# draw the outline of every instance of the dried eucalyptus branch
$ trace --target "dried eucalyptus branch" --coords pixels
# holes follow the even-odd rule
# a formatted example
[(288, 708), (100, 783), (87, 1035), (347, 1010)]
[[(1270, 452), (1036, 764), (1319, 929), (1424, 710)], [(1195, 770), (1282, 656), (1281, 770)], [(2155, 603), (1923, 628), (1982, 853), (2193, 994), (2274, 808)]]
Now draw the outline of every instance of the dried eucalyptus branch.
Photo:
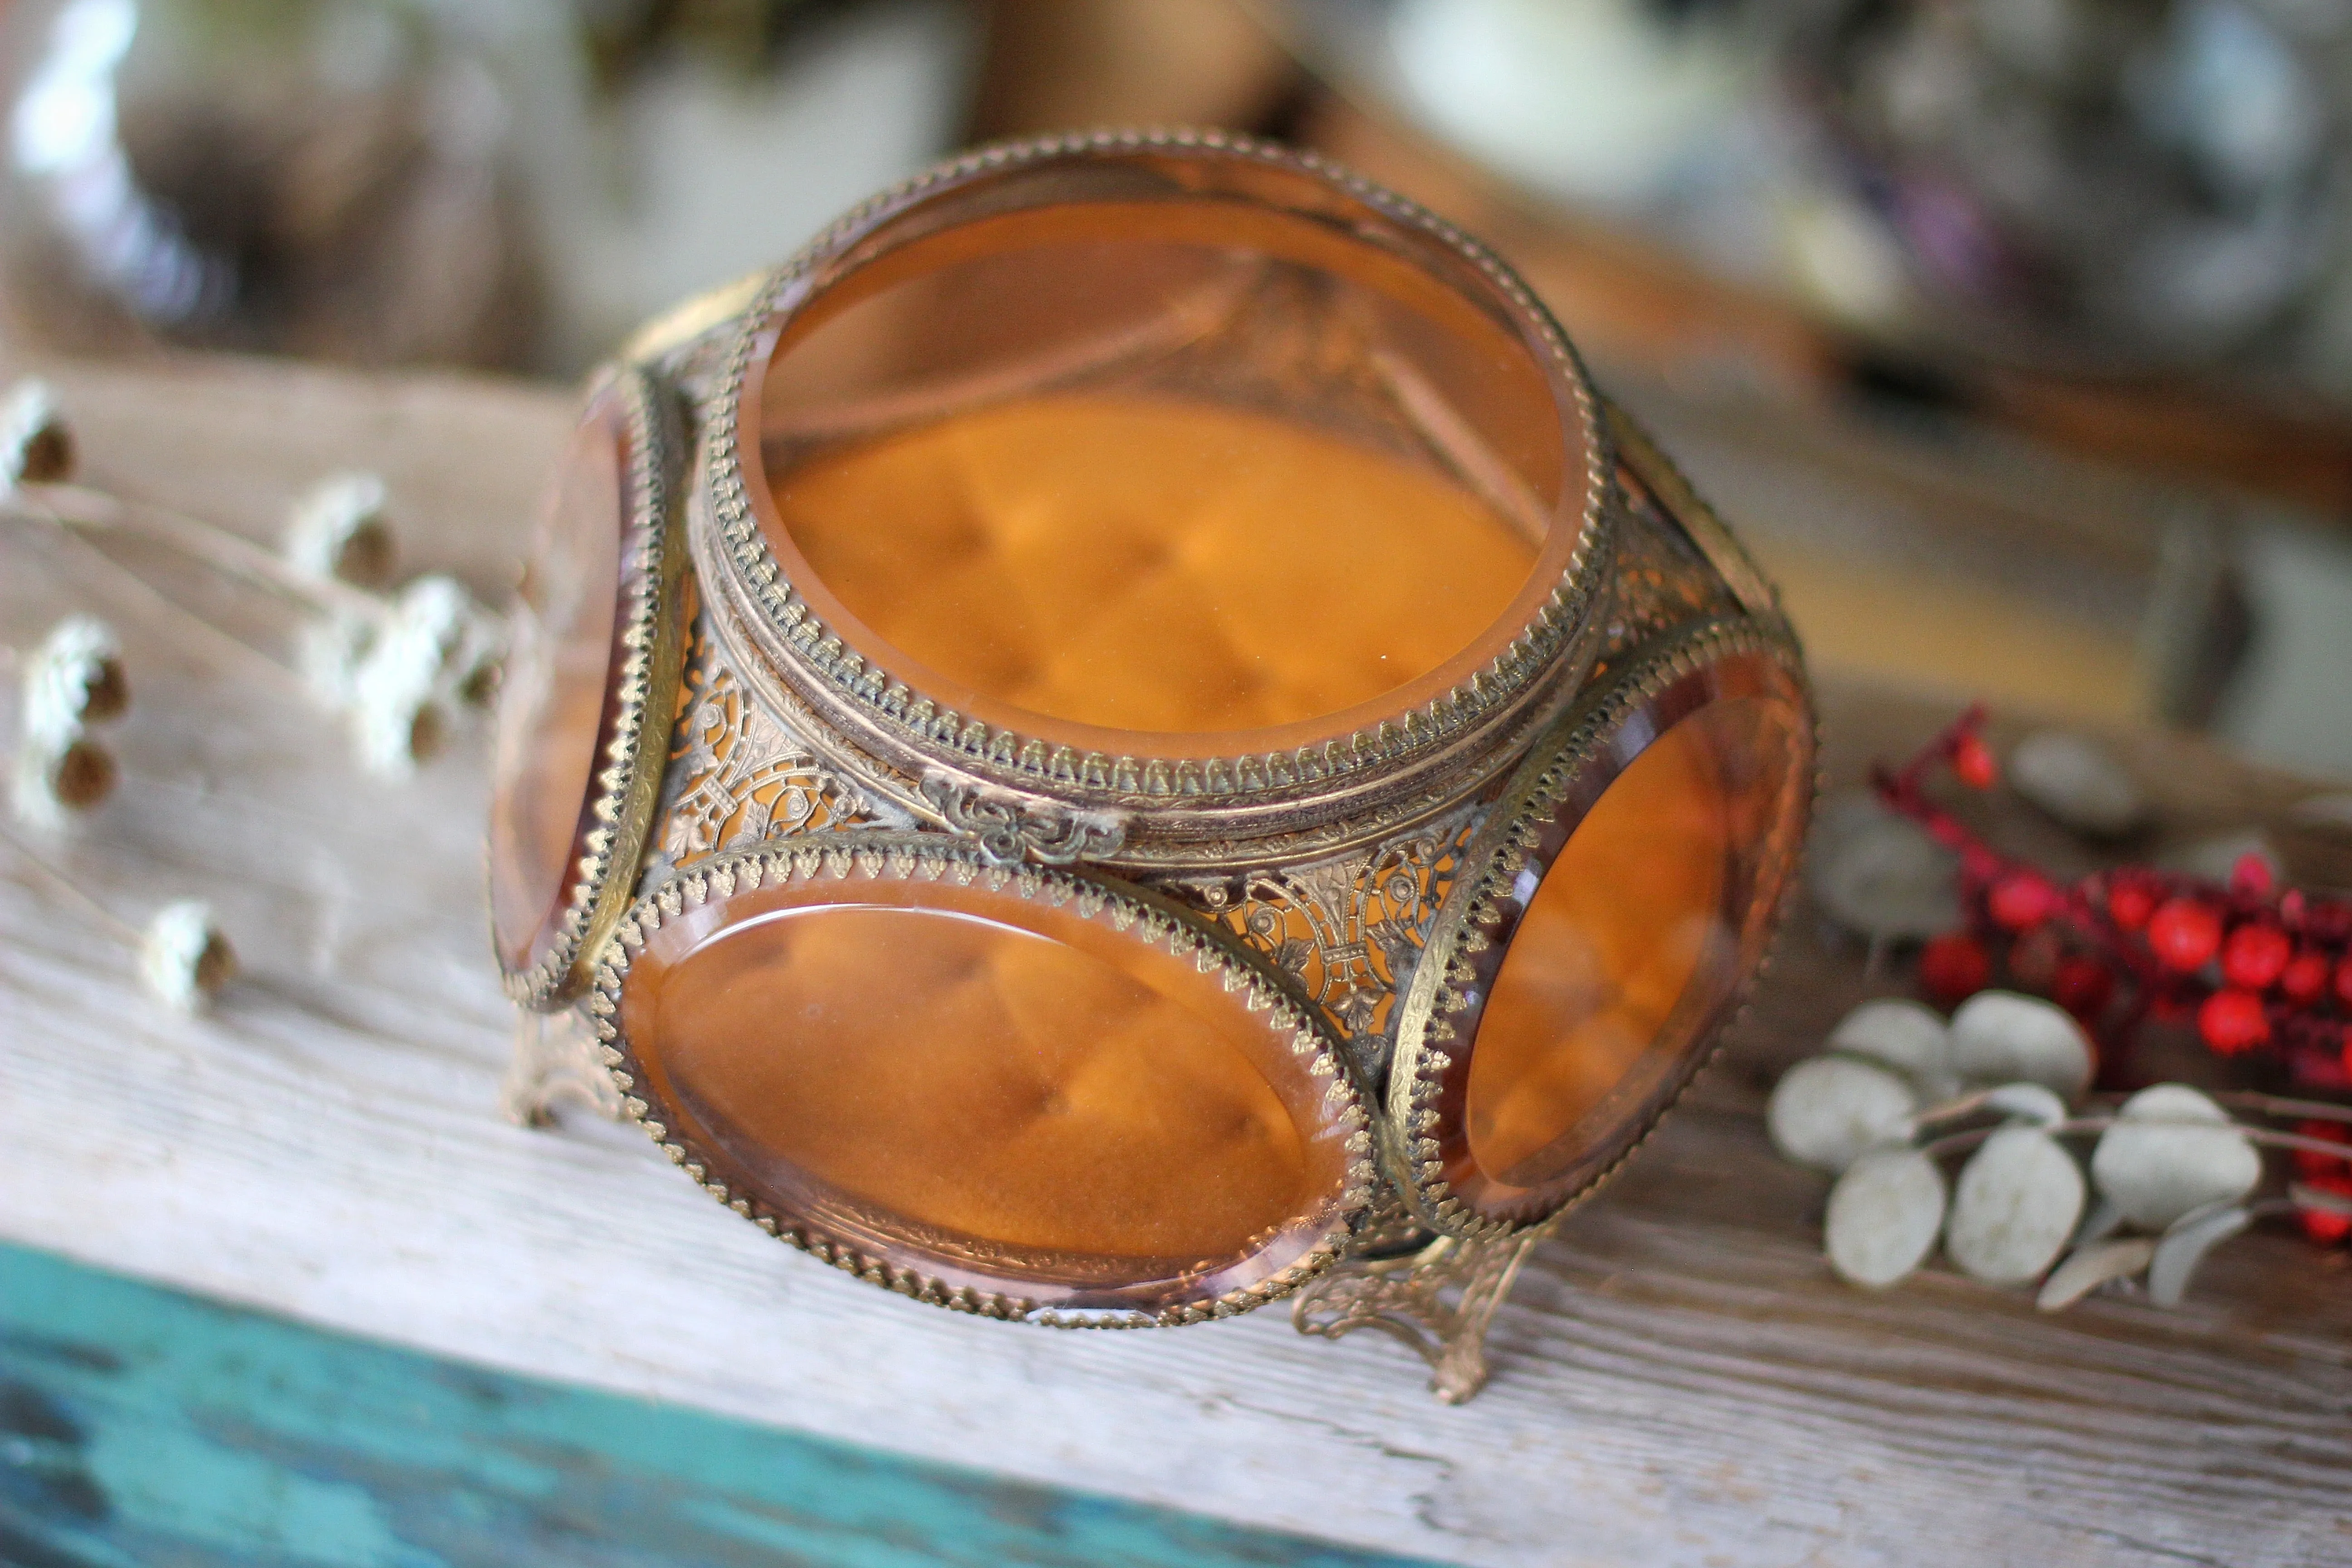
[[(2056, 1311), (2093, 1291), (2144, 1276), (2151, 1300), (2174, 1305), (2210, 1251), (2265, 1215), (2292, 1213), (2352, 1226), (2352, 1200), (2329, 1191), (2352, 1163), (2352, 1109), (2282, 1097), (2239, 1093), (2227, 1098), (2250, 1113), (2305, 1119), (2297, 1131), (2233, 1119), (2216, 1099), (2182, 1084), (2160, 1084), (2123, 1098), (2087, 1095), (2092, 1048), (2079, 1024), (2061, 1007), (2035, 998), (1988, 992), (1974, 996), (1948, 1023), (1911, 1002), (1865, 1002), (1832, 1031), (1824, 1054), (1799, 1062), (1783, 1076), (1768, 1106), (1768, 1130), (1787, 1157), (1837, 1173), (1825, 1217), (1825, 1250), (1833, 1268), (1853, 1283), (1883, 1289), (1914, 1273), (1937, 1247), (1969, 1277), (1996, 1286), (2039, 1282), (2038, 1305)], [(2263, 1148), (2291, 1152), (2305, 1179), (2283, 1199), (2248, 1201), (2265, 1178)], [(1944, 1166), (1961, 1159), (1957, 1179), (1948, 1181)], [(2090, 1139), (2087, 1160), (2074, 1146)]]

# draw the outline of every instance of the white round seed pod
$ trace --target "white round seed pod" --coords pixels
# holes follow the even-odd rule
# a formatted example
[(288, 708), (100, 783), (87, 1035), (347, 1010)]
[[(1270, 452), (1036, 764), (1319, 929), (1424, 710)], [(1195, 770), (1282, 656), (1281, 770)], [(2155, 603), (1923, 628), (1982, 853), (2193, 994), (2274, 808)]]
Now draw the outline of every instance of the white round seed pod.
[(2010, 992), (1985, 990), (1968, 999), (1954, 1015), (1950, 1024), (1951, 1066), (1964, 1081), (1985, 1084), (2027, 1081), (2041, 1084), (2071, 1101), (2090, 1085), (2094, 1063), (2087, 1036), (2071, 1015), (2049, 1001)]
[(1875, 1061), (1906, 1076), (1931, 1100), (1947, 1096), (1956, 1080), (1950, 1067), (1948, 1031), (1943, 1017), (1919, 1002), (1891, 998), (1867, 1001), (1853, 1008), (1832, 1031), (1825, 1045), (1831, 1050)]
[(2220, 1106), (2195, 1089), (2167, 1083), (2138, 1091), (2118, 1110), (2116, 1124), (2102, 1134), (2090, 1163), (2098, 1190), (2135, 1226), (2160, 1231), (2194, 1209), (2244, 1197), (2261, 1180), (2263, 1166), (2259, 1152)]
[(2064, 731), (2040, 731), (2021, 741), (2010, 753), (2006, 772), (2011, 785), (2021, 796), (2067, 827), (2094, 837), (2121, 837), (2144, 826), (2148, 815), (2147, 797), (2131, 776), (2101, 745), (2083, 736)]
[(2087, 1187), (2076, 1161), (2048, 1134), (2035, 1128), (2010, 1125), (1993, 1132), (1964, 1168), (1958, 1181), (1945, 1232), (1945, 1249), (1954, 1263), (1975, 1279), (1998, 1286), (2032, 1279), (2049, 1268), (2072, 1237), (2084, 1205)]
[(1915, 1090), (1901, 1077), (1874, 1063), (1840, 1056), (1822, 1056), (1802, 1060), (1782, 1076), (1768, 1104), (1767, 1125), (1774, 1144), (1787, 1159), (1831, 1173), (1843, 1172), (1864, 1148), (1900, 1136), (1918, 1100)]
[(2266, 866), (2273, 879), (2283, 879), (2285, 868), (2284, 860), (2263, 829), (2254, 828), (2221, 834), (2172, 847), (2156, 857), (2157, 868), (2226, 885), (2231, 880), (2238, 864), (2252, 854)]
[(1937, 844), (1915, 824), (1891, 814), (1866, 798), (1849, 798), (1829, 804), (1817, 822), (1809, 856), (1811, 887), (1816, 901), (1839, 923), (1874, 940), (1920, 940), (1958, 929), (1963, 922), (1957, 885), (1957, 857)]
[(1857, 1285), (1881, 1289), (1897, 1282), (1916, 1269), (1932, 1248), (1944, 1222), (1947, 1196), (1945, 1180), (1935, 1162), (1916, 1149), (1890, 1147), (1871, 1150), (1853, 1161), (1832, 1190), (1825, 1224), (1825, 1250), (1838, 1275)]

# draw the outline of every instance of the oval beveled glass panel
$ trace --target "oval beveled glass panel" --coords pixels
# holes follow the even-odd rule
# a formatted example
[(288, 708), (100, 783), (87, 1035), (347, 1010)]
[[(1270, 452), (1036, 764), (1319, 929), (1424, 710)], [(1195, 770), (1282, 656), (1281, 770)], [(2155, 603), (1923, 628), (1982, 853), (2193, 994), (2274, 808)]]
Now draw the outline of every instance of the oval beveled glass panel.
[(776, 506), (801, 552), (858, 619), (950, 684), (1031, 711), (1106, 728), (1188, 733), (1277, 728), (1367, 703), (1445, 662), (1500, 616), (1528, 574), (1533, 547), (1472, 496), (1416, 466), (1272, 416), (1171, 398), (1067, 396), (1010, 402), (811, 458), (776, 482)]
[[(913, 210), (819, 272), (747, 388), (759, 434), (743, 450), (766, 543), (824, 625), (915, 690), (989, 721), (1106, 754), (1189, 755), (1308, 744), (1395, 717), (1487, 668), (1545, 605), (1580, 543), (1588, 488), (1577, 395), (1523, 310), (1467, 260), (1386, 213), (1299, 171), (1196, 163), (1176, 175), (1145, 170), (1139, 164), (1035, 168)], [(1174, 192), (1172, 178), (1264, 184), (1250, 195)]]
[(516, 609), (499, 694), (489, 830), (490, 902), (497, 954), (509, 974), (530, 972), (551, 952), (575, 892), (585, 837), (594, 826), (593, 783), (615, 716), (614, 684), (622, 658), (621, 572), (627, 518), (632, 427), (626, 394), (610, 384), (591, 398), (565, 452), (543, 507)]
[(1765, 860), (1788, 855), (1787, 818), (1795, 808), (1805, 720), (1789, 700), (1741, 695), (1717, 700), (1674, 723), (1629, 762), (1568, 832), (1525, 904), (1475, 1023), (1464, 1106), (1471, 1190), (1503, 1206), (1585, 1164), (1595, 1148), (1656, 1109), (1661, 1090), (1674, 1088), (1759, 959), (1784, 867)]
[(1193, 963), (1081, 913), (974, 885), (863, 877), (745, 890), (672, 918), (634, 956), (621, 990), (621, 1029), (656, 1114), (737, 1189), (864, 1252), (947, 1282), (1056, 1305), (1162, 1310), (1246, 1288), (1300, 1260), (1338, 1225), (1349, 1175), (1348, 1131), (1293, 1037)]

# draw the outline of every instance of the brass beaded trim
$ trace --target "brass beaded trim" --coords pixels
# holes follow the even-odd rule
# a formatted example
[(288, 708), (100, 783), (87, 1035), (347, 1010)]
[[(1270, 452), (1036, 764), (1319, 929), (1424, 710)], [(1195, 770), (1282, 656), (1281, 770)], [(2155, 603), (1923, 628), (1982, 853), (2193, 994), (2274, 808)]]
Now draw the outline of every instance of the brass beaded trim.
[[(1493, 253), (1426, 209), (1315, 154), (1275, 148), (1243, 136), (1206, 131), (1168, 130), (1052, 137), (991, 147), (935, 167), (866, 202), (837, 221), (774, 274), (738, 321), (730, 372), (705, 411), (704, 478), (730, 574), (828, 691), (856, 707), (898, 742), (1017, 787), (1139, 804), (1296, 794), (1426, 754), (1488, 718), (1551, 669), (1603, 590), (1613, 541), (1612, 438), (1577, 351), (1514, 273)], [(738, 440), (740, 403), (761, 335), (790, 288), (848, 237), (943, 184), (1076, 153), (1219, 151), (1320, 178), (1392, 219), (1427, 234), (1475, 266), (1532, 324), (1572, 388), (1588, 463), (1580, 544), (1548, 600), (1492, 664), (1422, 706), (1341, 738), (1290, 751), (1212, 758), (1159, 758), (1084, 752), (991, 725), (919, 694), (846, 646), (793, 589), (764, 539), (748, 498)]]
[[(1541, 1225), (1597, 1190), (1644, 1143), (1721, 1047), (1767, 965), (1795, 878), (1785, 874), (1769, 912), (1763, 958), (1738, 980), (1719, 1010), (1720, 1024), (1649, 1121), (1606, 1164), (1541, 1213), (1507, 1219), (1482, 1215), (1463, 1201), (1444, 1178), (1437, 1104), (1457, 1041), (1449, 1017), (1469, 1005), (1465, 987), (1476, 984), (1465, 960), (1488, 943), (1483, 929), (1494, 922), (1570, 787), (1621, 728), (1679, 682), (1738, 655), (1763, 656), (1787, 674), (1810, 716), (1811, 700), (1795, 644), (1773, 626), (1744, 618), (1712, 620), (1669, 635), (1620, 680), (1587, 699), (1565, 724), (1565, 738), (1545, 748), (1508, 789), (1466, 858), (1486, 862), (1463, 877), (1430, 933), (1427, 951), (1398, 1010), (1397, 1043), (1385, 1097), (1384, 1155), (1416, 1214), (1442, 1233), (1473, 1239), (1511, 1234)], [(1810, 810), (1780, 826), (1774, 853), (1786, 865)], [(1817, 784), (1810, 754), (1801, 761), (1808, 795)]]
[[(716, 1199), (771, 1234), (864, 1279), (930, 1304), (988, 1317), (1069, 1328), (1168, 1327), (1234, 1316), (1290, 1294), (1332, 1264), (1370, 1214), (1380, 1184), (1370, 1116), (1343, 1052), (1302, 1002), (1235, 942), (1155, 894), (1059, 869), (989, 863), (974, 847), (934, 836), (872, 831), (845, 841), (829, 835), (789, 838), (706, 860), (647, 893), (630, 909), (605, 949), (586, 1003), (603, 1062), (619, 1090), (625, 1112)], [(1209, 1300), (1148, 1311), (1044, 1306), (1027, 1298), (957, 1285), (862, 1252), (855, 1244), (730, 1186), (687, 1135), (663, 1122), (636, 1089), (641, 1067), (620, 1026), (621, 995), (634, 956), (667, 921), (736, 892), (791, 881), (855, 878), (953, 881), (1065, 908), (1194, 963), (1288, 1036), (1294, 1055), (1308, 1058), (1311, 1076), (1327, 1080), (1326, 1100), (1347, 1131), (1348, 1168), (1338, 1213), (1327, 1233), (1308, 1254), (1266, 1279)]]
[(641, 370), (617, 366), (602, 372), (586, 405), (611, 389), (623, 398), (631, 452), (621, 549), (619, 632), (625, 657), (612, 682), (616, 718), (601, 768), (591, 780), (590, 809), (598, 825), (586, 835), (571, 895), (548, 954), (527, 971), (501, 971), (506, 992), (519, 1005), (550, 1011), (574, 998), (588, 982), (594, 960), (626, 909), (667, 770), (669, 725), (680, 679), (685, 614), (681, 524), (670, 479), (679, 467), (678, 414), (667, 392)]

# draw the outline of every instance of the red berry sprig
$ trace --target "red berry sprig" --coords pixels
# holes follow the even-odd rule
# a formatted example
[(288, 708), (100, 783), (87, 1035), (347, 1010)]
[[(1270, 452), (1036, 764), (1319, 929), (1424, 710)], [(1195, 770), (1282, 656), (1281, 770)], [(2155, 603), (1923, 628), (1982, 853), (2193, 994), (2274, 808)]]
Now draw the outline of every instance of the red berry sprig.
[(1966, 928), (1928, 942), (1920, 955), (1919, 984), (1931, 999), (1948, 1007), (1991, 983), (1996, 957), (2004, 957), (2015, 982), (2048, 994), (2110, 1044), (2126, 1043), (2147, 1016), (2191, 1019), (2206, 1046), (2221, 1056), (2266, 1052), (2284, 1059), (2296, 1083), (2321, 1089), (2352, 1089), (2352, 903), (2277, 888), (2270, 866), (2257, 855), (2242, 858), (2226, 885), (2143, 866), (2124, 866), (2063, 884), (2039, 867), (1998, 853), (1927, 792), (1927, 781), (1941, 767), (1971, 790), (1989, 790), (1998, 780), (1998, 765), (1981, 733), (1985, 711), (1973, 708), (1897, 770), (1878, 769), (1872, 779), (1879, 798), (1957, 854)]
[[(2305, 1184), (2340, 1197), (2352, 1198), (2352, 1152), (2344, 1158), (2332, 1158), (2315, 1148), (2297, 1148), (2293, 1156), (2297, 1179)], [(2341, 1242), (2352, 1232), (2352, 1217), (2326, 1209), (2305, 1206), (2297, 1210), (2297, 1217), (2309, 1239), (2323, 1246)], [(2352, 1131), (2342, 1121), (2306, 1120), (2294, 1129), (2302, 1138), (2322, 1143), (2352, 1144)]]

